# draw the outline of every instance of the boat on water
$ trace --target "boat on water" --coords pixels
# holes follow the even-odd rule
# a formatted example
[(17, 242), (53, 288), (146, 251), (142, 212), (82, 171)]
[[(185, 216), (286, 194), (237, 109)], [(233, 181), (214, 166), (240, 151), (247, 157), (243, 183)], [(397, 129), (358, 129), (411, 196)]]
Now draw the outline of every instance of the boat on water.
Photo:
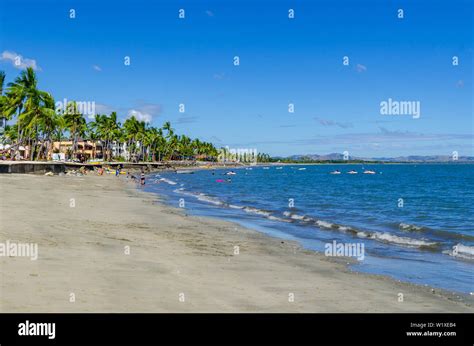
[(226, 172), (225, 175), (236, 175), (237, 173), (233, 171), (228, 171), (230, 172)]
[(376, 174), (376, 172), (371, 170), (366, 170), (362, 173), (365, 174)]
[(194, 171), (190, 170), (179, 170), (175, 172), (178, 174), (194, 174)]
[(277, 170), (283, 169), (283, 167), (276, 167)]
[(271, 167), (263, 167), (264, 170), (267, 170)]
[(297, 170), (306, 170), (306, 168), (300, 168)]
[(342, 173), (338, 170), (334, 170), (336, 171), (331, 171), (330, 174), (337, 175), (337, 174), (341, 174)]
[(351, 170), (346, 173), (348, 174), (358, 174), (358, 172), (353, 170)]

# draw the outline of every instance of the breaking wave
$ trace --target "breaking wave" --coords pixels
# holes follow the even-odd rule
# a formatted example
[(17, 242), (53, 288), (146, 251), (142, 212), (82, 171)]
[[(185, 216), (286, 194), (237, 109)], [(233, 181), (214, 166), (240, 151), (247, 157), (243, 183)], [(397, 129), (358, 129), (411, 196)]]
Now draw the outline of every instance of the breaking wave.
[[(176, 193), (191, 196), (200, 201), (219, 206), (228, 208), (241, 210), (247, 213), (261, 216), (270, 220), (289, 223), (292, 222), (302, 223), (306, 225), (313, 225), (321, 229), (338, 231), (351, 234), (360, 238), (364, 238), (395, 245), (430, 250), (434, 250), (440, 247), (440, 243), (426, 240), (427, 239), (417, 239), (403, 236), (399, 236), (388, 232), (378, 232), (363, 230), (359, 230), (349, 226), (335, 224), (324, 220), (320, 220), (304, 215), (293, 213), (289, 211), (284, 211), (281, 216), (274, 212), (253, 207), (229, 204), (217, 198), (201, 193), (197, 193), (186, 191), (183, 187), (173, 191)], [(473, 248), (459, 244), (457, 255), (452, 255), (460, 257), (465, 256), (470, 256), (474, 257), (472, 253)], [(399, 228), (404, 229), (421, 230), (422, 227), (415, 226), (401, 223)]]
[(404, 223), (400, 223), (399, 225), (399, 229), (403, 231), (412, 232), (419, 232), (424, 230), (424, 227), (408, 224)]
[(469, 260), (474, 260), (474, 246), (469, 246), (458, 243), (451, 248), (453, 249), (446, 250), (442, 252), (444, 253), (457, 258)]

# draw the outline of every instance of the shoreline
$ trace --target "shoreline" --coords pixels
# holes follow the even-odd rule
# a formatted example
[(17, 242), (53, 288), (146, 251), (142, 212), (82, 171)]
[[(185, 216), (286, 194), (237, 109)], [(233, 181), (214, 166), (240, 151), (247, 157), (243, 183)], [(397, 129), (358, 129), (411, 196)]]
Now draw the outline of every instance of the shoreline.
[(90, 171), (100, 168), (114, 169), (118, 166), (123, 166), (125, 170), (134, 171), (139, 171), (144, 168), (147, 173), (165, 171), (190, 170), (221, 169), (237, 169), (253, 167), (303, 166), (310, 166), (327, 165), (327, 166), (340, 165), (399, 165), (470, 165), (474, 163), (469, 161), (451, 161), (447, 162), (443, 161), (435, 162), (382, 162), (373, 162), (369, 161), (365, 162), (347, 162), (343, 161), (339, 162), (295, 162), (291, 163), (287, 162), (261, 162), (254, 164), (250, 163), (232, 162), (224, 163), (220, 162), (200, 161), (173, 161), (151, 162), (139, 162), (135, 163), (129, 162), (87, 162), (83, 163), (62, 161), (30, 161), (26, 160), (18, 161), (14, 161), (0, 160), (0, 174), (41, 174), (49, 172), (58, 173), (63, 173), (72, 170), (83, 168)]
[[(472, 259), (468, 251), (472, 249), (472, 237), (465, 233), (451, 233), (416, 221), (397, 217), (384, 221), (379, 224), (355, 222), (344, 218), (335, 218), (333, 212), (318, 213), (310, 209), (300, 199), (300, 205), (295, 209), (281, 207), (282, 203), (272, 203), (280, 197), (270, 192), (271, 197), (267, 197), (263, 188), (258, 193), (245, 189), (247, 179), (251, 179), (264, 186), (259, 179), (267, 179), (265, 175), (254, 176), (249, 171), (249, 176), (238, 180), (235, 189), (231, 184), (222, 189), (213, 183), (214, 177), (210, 177), (210, 173), (204, 172), (195, 178), (177, 175), (169, 171), (158, 175), (149, 174), (150, 182), (145, 190), (165, 197), (165, 205), (178, 208), (178, 200), (185, 199), (187, 212), (193, 215), (229, 221), (278, 239), (296, 241), (304, 248), (324, 254), (328, 241), (333, 242), (332, 237), (336, 237), (340, 243), (353, 246), (349, 253), (357, 252), (355, 243), (364, 247), (367, 261), (355, 262), (359, 266), (351, 266), (351, 270), (367, 273), (380, 274), (402, 281), (464, 295), (473, 296)], [(267, 185), (274, 186), (275, 182), (270, 174)], [(216, 177), (220, 178), (225, 170), (215, 171)], [(323, 168), (316, 172), (320, 175), (330, 171)], [(449, 251), (459, 246), (459, 254)], [(457, 222), (451, 225), (462, 229)]]
[[(229, 222), (205, 217), (187, 215), (183, 210), (164, 205), (155, 194), (142, 191), (132, 183), (112, 176), (48, 176), (11, 174), (0, 176), (2, 199), (0, 207), (0, 241), (36, 242), (39, 248), (39, 259), (35, 261), (23, 258), (1, 257), (0, 308), (2, 312), (361, 312), (474, 312), (473, 300), (470, 296), (399, 281), (380, 275), (360, 273), (350, 270), (347, 266), (348, 258), (329, 258), (315, 252), (303, 249), (294, 242), (271, 237)], [(73, 290), (77, 298), (74, 303), (69, 302), (69, 295)], [(69, 198), (75, 198), (75, 208), (69, 206)], [(130, 254), (125, 256), (123, 249), (130, 245)], [(397, 301), (401, 292), (404, 298), (403, 302)], [(294, 301), (289, 301), (289, 294), (294, 294)], [(235, 255), (235, 246), (239, 246), (239, 254)], [(178, 300), (183, 292), (184, 301)]]

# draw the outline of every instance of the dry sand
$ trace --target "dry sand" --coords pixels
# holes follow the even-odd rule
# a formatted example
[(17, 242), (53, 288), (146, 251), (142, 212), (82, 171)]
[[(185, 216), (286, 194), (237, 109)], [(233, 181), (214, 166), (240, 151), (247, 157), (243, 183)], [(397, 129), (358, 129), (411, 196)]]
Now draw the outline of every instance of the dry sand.
[[(184, 211), (159, 204), (156, 196), (137, 190), (134, 184), (111, 176), (61, 176), (13, 175), (1, 174), (0, 179), (0, 241), (38, 243), (39, 256), (36, 262), (24, 257), (0, 257), (0, 312), (470, 312), (474, 311), (472, 297), (455, 295), (451, 293), (399, 282), (385, 277), (350, 272), (346, 266), (322, 255), (301, 249), (294, 243), (269, 237), (227, 222), (185, 215)], [(240, 254), (234, 255), (234, 246), (239, 246)], [(403, 293), (404, 301), (398, 302), (399, 293)], [(294, 294), (294, 302), (289, 302), (289, 294)], [(71, 293), (75, 294), (75, 302), (70, 302)], [(75, 207), (70, 206), (71, 197), (75, 200)], [(125, 254), (128, 245), (131, 254)]]

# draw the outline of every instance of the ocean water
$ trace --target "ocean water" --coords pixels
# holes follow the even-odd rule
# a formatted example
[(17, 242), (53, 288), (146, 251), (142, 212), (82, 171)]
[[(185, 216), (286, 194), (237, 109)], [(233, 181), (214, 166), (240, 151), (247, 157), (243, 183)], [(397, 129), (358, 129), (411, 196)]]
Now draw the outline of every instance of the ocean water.
[[(166, 203), (176, 207), (184, 207), (188, 213), (230, 220), (275, 237), (298, 241), (304, 248), (325, 253), (326, 244), (364, 244), (364, 258), (349, 266), (352, 270), (385, 275), (404, 281), (442, 288), (462, 293), (474, 292), (474, 165), (443, 164), (435, 165), (392, 164), (388, 165), (292, 165), (233, 169), (236, 175), (224, 175), (230, 170), (201, 170), (191, 174), (162, 173), (149, 175), (145, 189), (163, 195)], [(376, 174), (361, 174), (366, 169), (374, 170)], [(329, 174), (335, 169), (342, 173), (338, 175)], [(353, 169), (359, 174), (346, 174)]]

